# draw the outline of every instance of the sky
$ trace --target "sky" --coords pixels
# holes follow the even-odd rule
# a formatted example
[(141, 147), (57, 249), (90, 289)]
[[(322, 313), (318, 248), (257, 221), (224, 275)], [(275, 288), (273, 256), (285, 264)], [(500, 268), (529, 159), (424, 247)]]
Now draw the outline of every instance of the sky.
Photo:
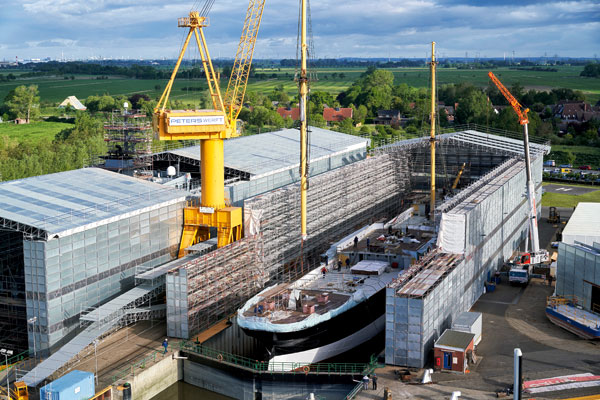
[[(512, 57), (514, 51), (515, 57), (600, 57), (600, 1), (502, 0), (314, 0), (310, 4), (315, 58), (364, 57), (423, 58), (430, 49), (430, 41), (436, 41), (437, 57)], [(177, 18), (186, 16), (195, 4), (190, 0), (2, 0), (0, 12), (0, 60), (7, 60), (49, 57), (55, 59), (86, 59), (92, 57), (115, 58), (172, 59), (177, 57), (186, 31), (177, 27)], [(299, 1), (267, 0), (255, 52), (255, 58), (296, 58)], [(211, 25), (205, 31), (212, 58), (234, 58), (247, 6), (247, 0), (216, 0), (210, 14)], [(187, 55), (189, 59), (198, 58), (197, 51)]]

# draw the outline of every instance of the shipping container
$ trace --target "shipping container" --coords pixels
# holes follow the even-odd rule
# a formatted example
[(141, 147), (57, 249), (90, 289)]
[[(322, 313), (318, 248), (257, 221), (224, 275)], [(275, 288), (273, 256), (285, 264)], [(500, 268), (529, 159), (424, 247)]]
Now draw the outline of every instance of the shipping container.
[(41, 388), (40, 391), (40, 399), (47, 400), (86, 400), (94, 396), (95, 392), (94, 374), (89, 372), (75, 370)]
[(478, 312), (462, 312), (456, 319), (452, 325), (452, 330), (464, 332), (469, 332), (475, 334), (474, 340), (474, 344), (477, 345), (481, 341), (482, 329), (482, 314)]

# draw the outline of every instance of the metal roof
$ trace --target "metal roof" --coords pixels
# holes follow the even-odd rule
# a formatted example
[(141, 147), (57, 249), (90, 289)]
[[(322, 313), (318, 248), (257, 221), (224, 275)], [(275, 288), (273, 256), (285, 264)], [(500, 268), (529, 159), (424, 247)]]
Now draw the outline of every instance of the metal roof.
[(466, 332), (456, 331), (450, 329), (446, 329), (442, 335), (438, 339), (435, 343), (434, 347), (443, 347), (455, 349), (465, 350), (473, 340), (476, 334)]
[[(446, 142), (454, 142), (463, 145), (477, 148), (494, 153), (500, 152), (512, 156), (524, 157), (523, 140), (496, 134), (485, 133), (473, 130), (465, 130), (455, 132), (436, 135), (436, 139), (441, 143)], [(381, 147), (380, 150), (391, 149), (399, 146), (402, 147), (429, 146), (429, 135), (423, 137), (404, 140)], [(530, 151), (533, 157), (543, 154), (548, 154), (550, 151), (550, 146), (545, 144), (534, 143), (530, 140)], [(514, 134), (515, 138), (520, 135)]]
[[(230, 139), (224, 142), (224, 149), (225, 167), (250, 174), (251, 179), (283, 170), (294, 168), (299, 165), (300, 149), (300, 134), (298, 129), (286, 129)], [(315, 127), (310, 127), (309, 147), (310, 161), (314, 161), (340, 153), (366, 148), (369, 143), (369, 139)], [(200, 160), (200, 146), (192, 146), (166, 152), (193, 160)]]
[(594, 242), (600, 242), (600, 203), (580, 202), (573, 213), (563, 231), (562, 240), (564, 243), (571, 244), (577, 244), (574, 242), (579, 242), (593, 247)]
[(82, 231), (94, 224), (111, 222), (170, 204), (185, 201), (186, 192), (97, 168), (81, 169), (4, 182), (0, 182), (0, 227), (18, 230), (46, 239), (57, 235), (63, 236)]
[(447, 200), (435, 209), (439, 212), (450, 212), (453, 214), (467, 214), (480, 203), (498, 190), (501, 190), (504, 185), (512, 178), (525, 169), (525, 161), (513, 158), (507, 160), (482, 177), (473, 184), (464, 189), (455, 196)]

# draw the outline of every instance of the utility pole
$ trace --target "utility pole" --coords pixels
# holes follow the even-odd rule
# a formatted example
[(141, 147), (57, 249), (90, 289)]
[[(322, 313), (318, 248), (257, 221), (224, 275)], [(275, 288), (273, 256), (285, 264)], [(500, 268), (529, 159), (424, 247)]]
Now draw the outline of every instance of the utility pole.
[(431, 42), (431, 49), (432, 53), (430, 67), (431, 65), (431, 112), (430, 117), (431, 123), (430, 138), (431, 178), (430, 201), (430, 218), (433, 223), (435, 220), (435, 192), (436, 188), (435, 163), (436, 140), (435, 135), (436, 113), (437, 104), (436, 103), (436, 95), (435, 91), (436, 79), (435, 75), (436, 71), (435, 52), (435, 42)]
[(307, 66), (307, 0), (301, 0), (301, 68), (299, 82), (300, 108), (300, 149), (301, 201), (301, 239), (303, 244), (307, 237), (307, 191), (308, 187), (307, 154), (308, 131), (307, 110), (308, 81)]

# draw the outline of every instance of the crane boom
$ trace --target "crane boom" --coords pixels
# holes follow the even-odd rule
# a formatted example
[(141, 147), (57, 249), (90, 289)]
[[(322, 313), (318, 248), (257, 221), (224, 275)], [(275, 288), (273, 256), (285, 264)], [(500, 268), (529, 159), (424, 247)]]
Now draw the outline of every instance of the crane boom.
[(224, 98), (225, 111), (228, 119), (233, 122), (237, 119), (242, 107), (248, 80), (250, 73), (254, 49), (260, 25), (265, 4), (265, 0), (250, 0), (237, 52), (232, 71)]
[(498, 80), (494, 74), (491, 71), (487, 74), (510, 104), (518, 116), (519, 118), (519, 123), (522, 125), (528, 124), (528, 119), (527, 114), (529, 110), (528, 108), (524, 108), (502, 83)]
[(538, 229), (537, 212), (534, 186), (532, 178), (528, 131), (528, 120), (527, 113), (529, 109), (523, 107), (517, 100), (495, 76), (491, 71), (487, 74), (514, 109), (518, 116), (519, 122), (523, 127), (524, 133), (524, 149), (526, 172), (526, 183), (527, 195), (529, 206), (529, 226), (531, 245), (531, 252), (527, 259), (529, 264), (539, 264), (548, 260), (549, 256), (547, 250), (540, 250)]

